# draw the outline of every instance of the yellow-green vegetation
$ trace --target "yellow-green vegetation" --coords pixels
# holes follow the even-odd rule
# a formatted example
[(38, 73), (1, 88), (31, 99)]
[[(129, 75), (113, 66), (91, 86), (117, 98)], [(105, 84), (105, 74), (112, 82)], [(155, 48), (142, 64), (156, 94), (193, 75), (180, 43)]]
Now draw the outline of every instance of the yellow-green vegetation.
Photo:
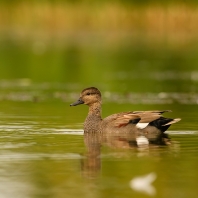
[(140, 37), (145, 41), (155, 42), (157, 41), (176, 42), (180, 44), (183, 44), (193, 40), (197, 40), (198, 22), (198, 7), (194, 4), (187, 5), (182, 3), (162, 4), (153, 3), (141, 5), (137, 4), (121, 3), (117, 1), (112, 1), (92, 3), (87, 1), (73, 3), (66, 1), (60, 1), (52, 3), (45, 1), (18, 1), (18, 3), (10, 4), (1, 4), (0, 9), (0, 33), (9, 36), (19, 39), (43, 39), (45, 40), (54, 39), (58, 42), (62, 43), (75, 38), (78, 42), (83, 43), (88, 42), (87, 40), (95, 38), (96, 42), (101, 39), (105, 39), (105, 43), (110, 46), (115, 43), (121, 40), (131, 38), (136, 39)]

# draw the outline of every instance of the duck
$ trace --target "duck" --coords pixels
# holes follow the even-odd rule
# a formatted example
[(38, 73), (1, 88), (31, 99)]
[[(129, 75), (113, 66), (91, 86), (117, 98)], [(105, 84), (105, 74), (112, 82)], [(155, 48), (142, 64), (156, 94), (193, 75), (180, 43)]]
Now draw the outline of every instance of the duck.
[(84, 89), (83, 89), (78, 100), (69, 106), (75, 106), (83, 104), (88, 105), (89, 109), (88, 114), (85, 120), (84, 125), (84, 133), (99, 133), (116, 135), (125, 135), (130, 136), (130, 138), (136, 140), (141, 137), (146, 137), (149, 142), (156, 141), (156, 140), (161, 142), (161, 139), (164, 138), (166, 139), (167, 135), (164, 133), (171, 125), (176, 123), (180, 121), (180, 118), (166, 118), (161, 115), (167, 112), (171, 112), (171, 110), (161, 110), (139, 111), (132, 111), (116, 113), (109, 116), (103, 119), (101, 114), (102, 110), (102, 95), (98, 88), (94, 87), (89, 87)]

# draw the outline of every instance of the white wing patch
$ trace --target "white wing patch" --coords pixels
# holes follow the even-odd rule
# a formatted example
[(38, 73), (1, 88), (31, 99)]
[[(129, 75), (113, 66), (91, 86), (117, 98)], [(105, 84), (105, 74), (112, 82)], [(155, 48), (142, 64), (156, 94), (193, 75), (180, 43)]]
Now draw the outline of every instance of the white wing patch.
[(144, 129), (146, 127), (148, 127), (146, 126), (150, 123), (138, 123), (137, 122), (136, 127), (140, 129)]

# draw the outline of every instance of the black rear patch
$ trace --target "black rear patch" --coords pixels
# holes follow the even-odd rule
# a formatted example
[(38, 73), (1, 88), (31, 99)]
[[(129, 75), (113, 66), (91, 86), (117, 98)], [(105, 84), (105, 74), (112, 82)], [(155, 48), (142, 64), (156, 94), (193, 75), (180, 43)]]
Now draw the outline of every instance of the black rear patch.
[(129, 123), (132, 124), (136, 124), (142, 119), (140, 118), (135, 118), (137, 119), (130, 120)]
[(160, 118), (149, 123), (149, 126), (153, 126), (157, 128), (163, 132), (167, 130), (170, 126), (172, 124), (164, 126), (162, 125), (164, 125), (174, 120), (175, 119), (161, 117)]

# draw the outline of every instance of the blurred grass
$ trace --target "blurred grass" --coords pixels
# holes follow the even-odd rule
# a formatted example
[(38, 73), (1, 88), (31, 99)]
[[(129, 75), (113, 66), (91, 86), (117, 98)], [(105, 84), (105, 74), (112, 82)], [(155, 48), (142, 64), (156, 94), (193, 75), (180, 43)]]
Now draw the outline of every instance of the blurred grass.
[(78, 1), (73, 2), (69, 1), (20, 1), (1, 2), (0, 11), (0, 79), (14, 79), (27, 78), (37, 82), (63, 82), (85, 86), (91, 85), (105, 87), (104, 89), (124, 91), (132, 90), (137, 91), (151, 91), (158, 92), (162, 91), (193, 92), (198, 90), (197, 85), (198, 81), (197, 72), (198, 59), (197, 55), (198, 51), (198, 7), (195, 1), (189, 1), (188, 4), (181, 1), (170, 1), (166, 2), (148, 1), (143, 1), (142, 5), (134, 1), (125, 1), (121, 3), (121, 1)]
[(137, 38), (141, 37), (142, 40), (153, 42), (160, 41), (185, 43), (195, 39), (197, 40), (198, 20), (198, 7), (194, 5), (188, 5), (183, 3), (166, 5), (154, 4), (147, 4), (141, 7), (135, 4), (127, 4), (116, 2), (108, 1), (105, 3), (96, 3), (92, 4), (79, 2), (74, 4), (62, 1), (58, 3), (52, 3), (44, 1), (40, 2), (36, 1), (19, 1), (18, 3), (12, 4), (2, 4), (0, 8), (0, 33), (18, 39), (37, 39), (39, 38), (44, 40), (53, 39), (61, 43), (73, 39), (78, 42), (82, 43), (92, 41), (93, 37), (100, 43), (101, 38), (105, 38), (105, 43), (110, 46), (111, 44), (116, 42), (120, 39)]

